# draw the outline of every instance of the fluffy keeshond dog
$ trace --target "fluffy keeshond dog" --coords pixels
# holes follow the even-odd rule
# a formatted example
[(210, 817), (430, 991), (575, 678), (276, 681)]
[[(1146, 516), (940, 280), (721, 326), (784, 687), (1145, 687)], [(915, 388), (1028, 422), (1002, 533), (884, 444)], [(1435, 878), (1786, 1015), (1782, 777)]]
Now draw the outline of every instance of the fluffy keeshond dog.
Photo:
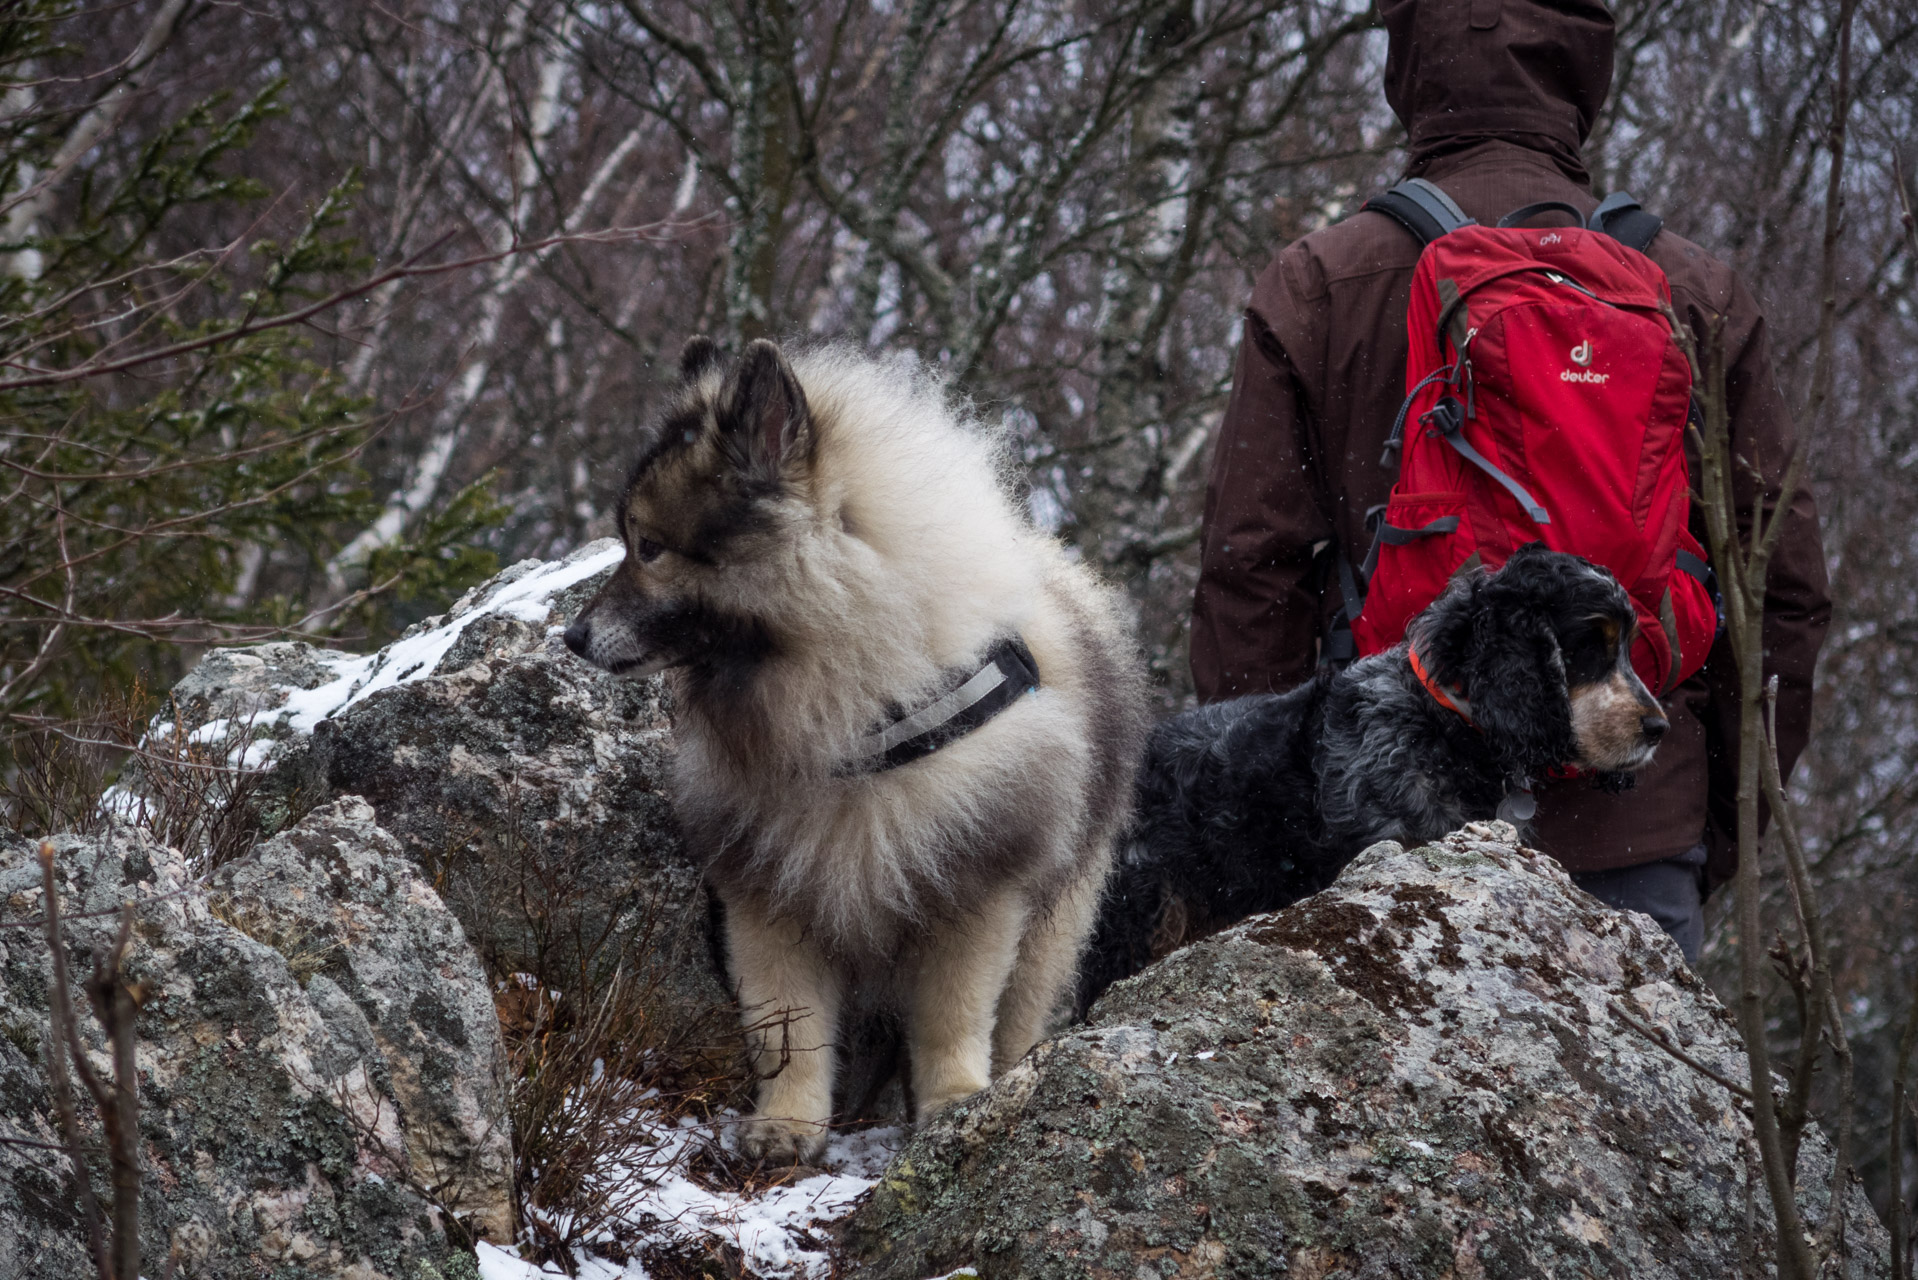
[(683, 831), (724, 905), (724, 946), (761, 1082), (742, 1146), (752, 1156), (811, 1159), (823, 1146), (832, 1111), (836, 1040), (854, 1011), (887, 1004), (902, 1017), (913, 1101), (921, 1118), (975, 1091), (1024, 1054), (1064, 1010), (1128, 805), (1146, 720), (1140, 663), (1120, 599), (1025, 519), (1011, 494), (1003, 445), (953, 406), (940, 381), (919, 367), (827, 348), (791, 355), (762, 339), (729, 362), (710, 341), (695, 337), (681, 355), (678, 387), (646, 437), (617, 511), (627, 558), (565, 633), (573, 651), (604, 669), (637, 677), (664, 671), (676, 703), (674, 801)]

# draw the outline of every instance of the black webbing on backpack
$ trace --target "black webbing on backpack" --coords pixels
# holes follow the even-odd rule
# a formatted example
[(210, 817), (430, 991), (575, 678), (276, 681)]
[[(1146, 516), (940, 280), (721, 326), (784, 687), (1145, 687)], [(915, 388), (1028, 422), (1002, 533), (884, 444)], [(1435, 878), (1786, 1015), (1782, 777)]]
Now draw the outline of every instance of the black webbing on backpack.
[(1384, 213), (1398, 222), (1425, 246), (1441, 236), (1460, 227), (1475, 224), (1443, 190), (1427, 180), (1415, 178), (1400, 183), (1386, 192), (1368, 199), (1361, 209)]
[(1382, 545), (1406, 546), (1423, 538), (1455, 532), (1461, 523), (1461, 517), (1456, 515), (1438, 517), (1417, 528), (1403, 528), (1392, 525), (1383, 519), (1383, 508), (1373, 508), (1380, 515), (1374, 528), (1374, 540), (1360, 573), (1368, 583), (1376, 568)]
[(1628, 192), (1616, 192), (1604, 199), (1586, 222), (1588, 227), (1601, 232), (1638, 251), (1645, 252), (1662, 227), (1662, 219), (1643, 209)]
[[(1425, 179), (1413, 178), (1367, 200), (1361, 209), (1383, 213), (1404, 227), (1423, 246), (1460, 227), (1477, 224), (1441, 188)], [(1350, 627), (1363, 608), (1366, 581), (1377, 558), (1376, 539), (1363, 570), (1356, 570), (1342, 544), (1334, 547), (1343, 604), (1330, 623), (1321, 654), (1324, 661), (1342, 665), (1357, 658), (1356, 641)], [(1383, 506), (1367, 513), (1367, 526), (1376, 529), (1375, 522), (1382, 519)], [(1395, 451), (1399, 431), (1395, 427), (1387, 454)]]
[(1511, 211), (1499, 219), (1496, 225), (1501, 228), (1513, 228), (1539, 214), (1550, 211), (1558, 211), (1568, 214), (1577, 222), (1583, 223), (1584, 215), (1574, 206), (1563, 201), (1547, 200), (1525, 205)]

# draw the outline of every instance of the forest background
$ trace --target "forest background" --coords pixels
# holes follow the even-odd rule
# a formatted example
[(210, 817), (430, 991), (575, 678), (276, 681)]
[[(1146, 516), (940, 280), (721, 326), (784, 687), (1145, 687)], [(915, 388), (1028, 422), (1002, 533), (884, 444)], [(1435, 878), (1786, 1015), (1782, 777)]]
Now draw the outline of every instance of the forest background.
[[(609, 513), (639, 432), (687, 335), (838, 339), (934, 364), (1015, 442), (1032, 514), (1130, 592), (1166, 710), (1191, 698), (1185, 650), (1204, 477), (1253, 277), (1280, 246), (1345, 214), (1398, 174), (1404, 139), (1379, 90), (1384, 36), (1361, 0), (723, 0), (474, 0), (17, 2), (0, 9), (0, 769), (9, 823), (29, 831), (51, 820), (62, 761), (115, 717), (141, 716), (208, 645), (292, 634), (363, 649), (383, 642), (501, 564), (555, 556), (612, 530)], [(1918, 10), (1895, 0), (1862, 0), (1854, 21), (1833, 395), (1809, 433), (1836, 613), (1819, 672), (1815, 737), (1794, 778), (1857, 1060), (1860, 1165), (1882, 1210), (1892, 1192), (1886, 1137), (1900, 1043), (1918, 988), (1918, 260)], [(1614, 92), (1585, 150), (1596, 193), (1625, 190), (1736, 267), (1765, 307), (1782, 384), (1804, 404), (1816, 336), (1835, 6), (1742, 0), (1620, 0)], [(1729, 995), (1732, 921), (1715, 923), (1705, 967)], [(1787, 1052), (1798, 1027), (1781, 985), (1774, 1031)]]

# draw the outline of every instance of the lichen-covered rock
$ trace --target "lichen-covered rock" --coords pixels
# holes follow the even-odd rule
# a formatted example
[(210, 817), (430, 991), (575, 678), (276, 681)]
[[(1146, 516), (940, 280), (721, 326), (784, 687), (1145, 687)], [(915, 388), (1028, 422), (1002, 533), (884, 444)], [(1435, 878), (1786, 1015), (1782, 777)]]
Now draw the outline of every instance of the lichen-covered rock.
[[(233, 743), (233, 759), (273, 766), (254, 796), (269, 831), (332, 795), (360, 795), (436, 883), (475, 943), (496, 960), (531, 950), (530, 929), (597, 938), (609, 925), (646, 936), (664, 992), (663, 1009), (701, 1018), (726, 1000), (707, 952), (707, 907), (697, 870), (679, 842), (665, 788), (670, 765), (670, 724), (660, 681), (616, 678), (574, 657), (559, 639), (565, 625), (621, 560), (620, 544), (602, 539), (557, 562), (522, 561), (466, 594), (445, 616), (426, 619), (377, 654), (358, 656), (285, 642), (212, 652), (173, 690), (175, 732), (201, 743)], [(578, 930), (552, 924), (569, 910), (587, 913)]]
[[(138, 903), (127, 970), (144, 992), (137, 1024), (141, 1098), (143, 1254), (153, 1275), (177, 1247), (183, 1276), (196, 1280), (273, 1276), (374, 1280), (471, 1274), (472, 1257), (458, 1245), (473, 1232), (508, 1241), (514, 1232), (503, 1051), (489, 990), (457, 924), (364, 803), (348, 800), (323, 808), (203, 885), (192, 881), (185, 860), (131, 827), (53, 841), (75, 981), (114, 934), (113, 907), (129, 896)], [(39, 930), (7, 928), (0, 943), (0, 1135), (46, 1142), (57, 1139), (43, 1067), (51, 965)], [(0, 1276), (89, 1275), (65, 1158), (51, 1151), (0, 1144)], [(10, 837), (0, 842), (0, 920), (34, 920), (45, 909), (34, 845)], [(106, 1068), (97, 1027), (82, 1015), (97, 1067)]]
[[(855, 1274), (915, 1280), (970, 1265), (982, 1277), (1657, 1277), (1770, 1275), (1773, 1231), (1746, 1116), (1729, 1092), (1628, 1025), (1629, 1017), (1731, 1080), (1746, 1078), (1735, 1024), (1651, 920), (1611, 911), (1576, 889), (1553, 861), (1518, 848), (1511, 827), (1487, 823), (1415, 851), (1384, 843), (1363, 853), (1327, 892), (1183, 950), (1105, 995), (1086, 1027), (1045, 1044), (986, 1091), (920, 1132), (898, 1156), (846, 1234)], [(1887, 1235), (1855, 1184), (1847, 1193), (1852, 1278), (1889, 1274)], [(1825, 1218), (1830, 1149), (1814, 1132), (1799, 1158), (1803, 1206), (1812, 1225)]]

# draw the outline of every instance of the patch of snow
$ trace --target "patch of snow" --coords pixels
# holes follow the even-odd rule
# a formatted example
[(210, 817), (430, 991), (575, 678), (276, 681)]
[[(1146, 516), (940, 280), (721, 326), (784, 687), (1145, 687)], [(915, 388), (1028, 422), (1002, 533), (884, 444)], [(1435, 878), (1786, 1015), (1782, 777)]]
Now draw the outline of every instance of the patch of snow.
[[(610, 1199), (620, 1206), (619, 1219), (634, 1234), (662, 1242), (718, 1239), (739, 1250), (749, 1274), (783, 1280), (810, 1280), (830, 1274), (832, 1263), (820, 1240), (829, 1225), (853, 1211), (905, 1140), (905, 1130), (893, 1125), (833, 1135), (816, 1174), (788, 1184), (770, 1186), (751, 1192), (712, 1189), (689, 1176), (693, 1157), (703, 1148), (734, 1150), (739, 1116), (728, 1112), (707, 1124), (690, 1119), (637, 1126), (630, 1158), (607, 1171), (609, 1180), (620, 1184)], [(579, 1254), (580, 1274), (644, 1280), (646, 1270), (636, 1261), (623, 1270), (591, 1256), (590, 1250)], [(482, 1271), (483, 1280), (530, 1280), (547, 1274), (502, 1253), (497, 1272)], [(588, 1262), (612, 1269), (599, 1272), (587, 1270)]]
[(107, 788), (100, 798), (98, 807), (102, 815), (120, 818), (135, 823), (145, 811), (145, 802), (138, 794), (117, 783)]
[(542, 1280), (546, 1277), (564, 1276), (564, 1272), (557, 1269), (538, 1267), (521, 1259), (516, 1255), (482, 1240), (477, 1246), (478, 1268), (481, 1280)]
[(228, 766), (244, 770), (252, 770), (264, 768), (269, 764), (277, 752), (279, 744), (271, 739), (256, 739), (246, 745), (243, 751), (239, 750), (229, 753)]
[(550, 603), (544, 600), (522, 600), (512, 601), (499, 607), (496, 611), (523, 621), (537, 625), (545, 623), (551, 612)]
[(487, 614), (496, 613), (538, 625), (548, 620), (551, 596), (622, 561), (625, 549), (618, 543), (607, 539), (582, 548), (559, 562), (523, 562), (502, 573), (486, 595), (476, 600), (463, 599), (439, 626), (397, 640), (374, 655), (321, 654), (317, 656), (337, 674), (334, 680), (309, 690), (293, 690), (281, 710), (287, 727), (298, 733), (311, 733), (317, 724), (379, 691), (428, 677), (468, 625)]
[(655, 1131), (660, 1146), (648, 1152), (644, 1169), (634, 1171), (645, 1184), (623, 1216), (636, 1226), (656, 1219), (658, 1233), (670, 1237), (719, 1237), (739, 1249), (748, 1268), (762, 1276), (801, 1277), (823, 1276), (830, 1270), (830, 1259), (811, 1236), (811, 1230), (847, 1215), (874, 1184), (880, 1172), (904, 1140), (900, 1128), (872, 1129), (833, 1136), (820, 1165), (826, 1172), (752, 1194), (708, 1189), (686, 1175), (688, 1158), (700, 1142), (715, 1140), (730, 1148), (738, 1117), (726, 1116), (714, 1128), (693, 1126)]

